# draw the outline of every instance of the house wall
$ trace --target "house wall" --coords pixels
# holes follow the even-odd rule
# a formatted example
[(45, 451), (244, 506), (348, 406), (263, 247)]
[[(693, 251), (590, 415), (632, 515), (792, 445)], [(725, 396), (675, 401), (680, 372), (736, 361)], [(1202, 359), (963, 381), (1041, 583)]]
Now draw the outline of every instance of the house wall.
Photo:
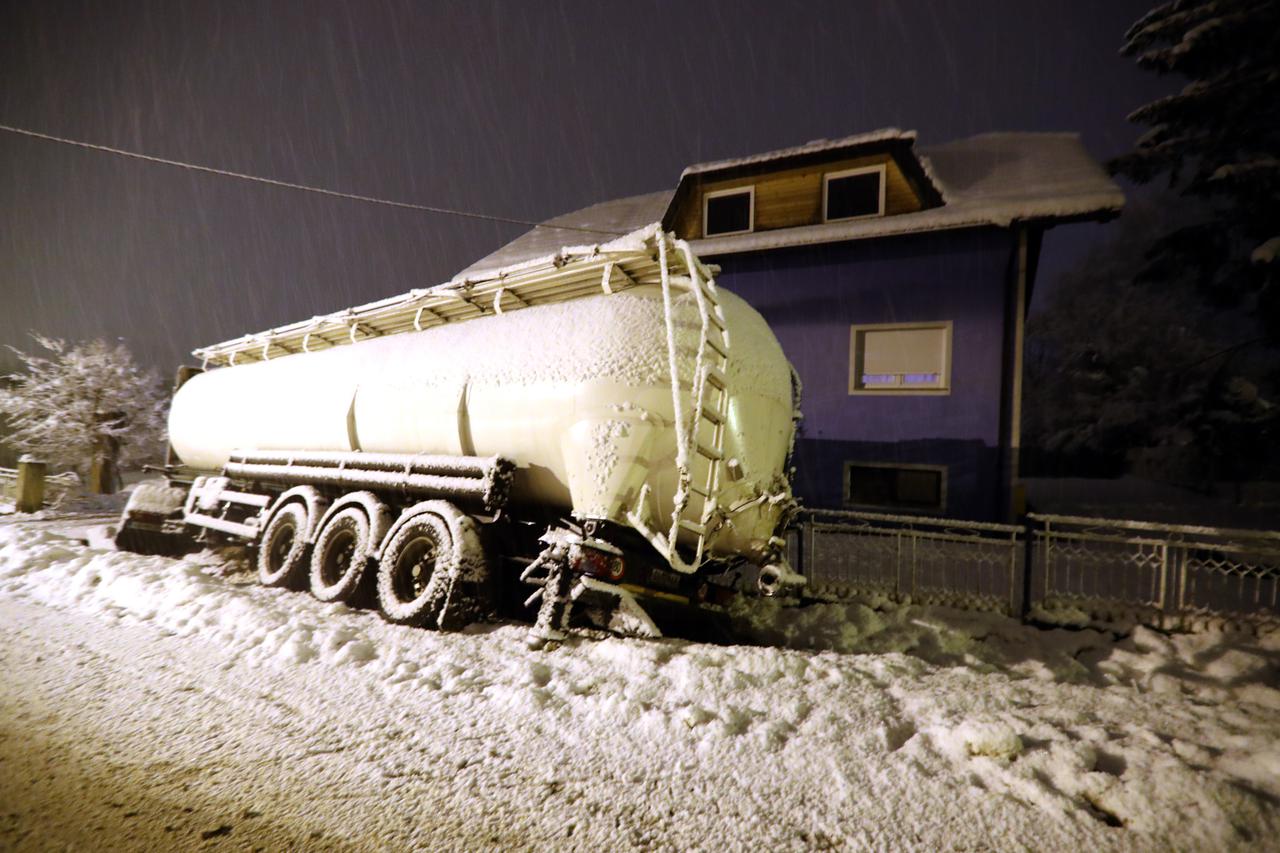
[(683, 239), (699, 239), (703, 237), (703, 200), (706, 193), (755, 185), (755, 232), (822, 223), (823, 175), (848, 169), (885, 164), (885, 215), (893, 215), (920, 211), (922, 203), (893, 156), (887, 152), (788, 169), (762, 174), (707, 181), (698, 175), (693, 178), (693, 191), (686, 196), (675, 216), (674, 231)]
[[(992, 228), (945, 232), (708, 258), (722, 267), (718, 283), (747, 300), (767, 319), (804, 383), (803, 419), (796, 449), (796, 491), (807, 506), (844, 508), (844, 468), (847, 461), (915, 465), (938, 465), (946, 467), (946, 506), (928, 513), (987, 520), (1000, 518), (1006, 498), (1006, 454), (1002, 404), (1008, 382), (1006, 324), (1016, 242), (1009, 231)], [(949, 394), (849, 394), (851, 324), (952, 321), (951, 381)]]

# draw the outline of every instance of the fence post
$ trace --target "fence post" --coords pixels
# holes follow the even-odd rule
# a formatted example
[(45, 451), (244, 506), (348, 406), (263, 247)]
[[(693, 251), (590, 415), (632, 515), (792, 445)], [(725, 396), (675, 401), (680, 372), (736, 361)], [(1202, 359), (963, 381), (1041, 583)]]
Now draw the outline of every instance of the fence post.
[(1180, 559), (1187, 550), (1180, 541), (1168, 539), (1161, 545), (1162, 557), (1160, 590), (1161, 606), (1161, 630), (1171, 630), (1181, 610), (1181, 593), (1180, 570), (1184, 561)]
[(21, 457), (18, 461), (18, 471), (16, 491), (16, 511), (24, 513), (32, 513), (41, 509), (44, 503), (46, 463), (28, 454)]
[(804, 523), (803, 531), (808, 541), (802, 547), (802, 557), (805, 567), (805, 575), (809, 578), (811, 570), (816, 570), (817, 564), (815, 559), (816, 549), (814, 520), (811, 518)]
[[(1024, 621), (1028, 619), (1031, 611), (1035, 593), (1034, 581), (1035, 577), (1035, 566), (1039, 548), (1047, 547), (1047, 537), (1037, 544), (1035, 524), (1041, 523), (1024, 516), (1023, 523), (1026, 538), (1023, 551), (1023, 557), (1021, 617)], [(1047, 554), (1045, 564), (1047, 573)]]
[[(1022, 619), (1026, 618), (1025, 594), (1028, 579), (1026, 570), (1027, 552), (1025, 542), (1023, 548), (1018, 547), (1018, 532), (1013, 532), (1011, 536), (1009, 551), (1009, 616)], [(1023, 571), (1018, 573), (1018, 561), (1021, 553), (1023, 564)], [(1022, 522), (1024, 531), (1026, 522), (1024, 517)]]

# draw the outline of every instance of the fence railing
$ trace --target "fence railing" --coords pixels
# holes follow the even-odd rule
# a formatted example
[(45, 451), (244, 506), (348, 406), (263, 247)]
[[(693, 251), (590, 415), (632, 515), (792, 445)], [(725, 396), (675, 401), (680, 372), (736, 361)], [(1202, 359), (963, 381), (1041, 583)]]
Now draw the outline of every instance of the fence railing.
[(813, 592), (839, 595), (846, 591), (880, 594), (898, 601), (937, 604), (1018, 614), (1021, 606), (1024, 545), (1023, 527), (946, 519), (825, 510), (807, 510), (794, 545), (793, 559), (803, 567)]
[(1045, 612), (1074, 609), (1102, 619), (1125, 618), (1169, 628), (1185, 627), (1199, 619), (1214, 617), (1254, 623), (1280, 621), (1280, 533), (1157, 523), (1032, 514), (1027, 519), (1033, 526), (1031, 580), (1038, 606)]
[(879, 595), (897, 601), (938, 604), (1067, 622), (1134, 621), (1166, 628), (1193, 627), (1204, 619), (1221, 619), (1251, 624), (1280, 623), (1280, 533), (1050, 515), (1029, 515), (1020, 526), (959, 520), (811, 509), (803, 514), (789, 541), (792, 561), (808, 578), (811, 592), (818, 595)]
[[(46, 504), (56, 507), (70, 495), (81, 487), (81, 480), (76, 473), (70, 471), (44, 477)], [(0, 467), (0, 494), (7, 498), (14, 498), (16, 489), (18, 473), (17, 469)]]

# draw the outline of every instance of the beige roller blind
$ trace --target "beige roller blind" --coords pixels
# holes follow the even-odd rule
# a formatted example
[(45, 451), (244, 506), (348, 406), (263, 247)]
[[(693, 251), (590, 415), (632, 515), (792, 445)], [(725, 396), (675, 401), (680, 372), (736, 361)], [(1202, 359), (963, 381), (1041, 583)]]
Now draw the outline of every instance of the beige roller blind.
[(911, 329), (869, 330), (863, 332), (863, 372), (867, 374), (902, 374), (943, 373), (946, 359), (947, 331), (945, 327)]
[(951, 323), (946, 321), (928, 323), (856, 325), (851, 328), (850, 393), (949, 393), (950, 377)]

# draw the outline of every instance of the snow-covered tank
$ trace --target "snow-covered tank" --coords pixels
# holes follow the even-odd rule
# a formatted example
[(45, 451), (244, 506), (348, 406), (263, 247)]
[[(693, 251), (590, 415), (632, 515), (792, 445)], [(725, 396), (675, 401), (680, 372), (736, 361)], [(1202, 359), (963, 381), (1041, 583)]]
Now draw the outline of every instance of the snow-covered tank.
[[(173, 398), (169, 438), (179, 458), (194, 468), (220, 470), (237, 448), (507, 457), (516, 464), (511, 497), (516, 503), (555, 505), (581, 518), (628, 523), (627, 513), (638, 510), (654, 521), (672, 516), (677, 486), (677, 438), (661, 287), (650, 286), (520, 310), (324, 350), (215, 370), (192, 378)], [(718, 499), (726, 510), (747, 505), (708, 539), (711, 553), (739, 553), (758, 561), (765, 558), (788, 492), (784, 472), (792, 431), (791, 380), (788, 363), (763, 318), (742, 300), (721, 290), (719, 297), (732, 343), (728, 360), (729, 416), (723, 451), (730, 473)], [(685, 292), (673, 302), (681, 373), (691, 375), (701, 326), (693, 298)], [(685, 390), (686, 412), (694, 404)], [(646, 503), (637, 503), (647, 484)]]
[[(682, 244), (654, 227), (611, 244), (573, 249), (473, 282), (457, 282), (196, 352), (221, 366), (190, 378), (174, 396), (169, 423), (171, 449), (189, 470), (270, 483), (269, 466), (326, 463), (323, 485), (333, 488), (347, 468), (378, 467), (377, 478), (350, 482), (393, 486), (398, 460), (430, 460), (503, 458), (511, 463), (507, 512), (556, 511), (580, 524), (611, 525), (639, 532), (677, 572), (692, 574), (709, 561), (741, 559), (770, 568), (771, 581), (789, 573), (781, 557), (780, 527), (794, 505), (786, 475), (796, 416), (791, 367), (763, 318), (741, 299), (716, 287), (707, 268)], [(235, 525), (208, 523), (212, 528), (239, 533)], [(309, 483), (304, 476), (277, 483)]]

